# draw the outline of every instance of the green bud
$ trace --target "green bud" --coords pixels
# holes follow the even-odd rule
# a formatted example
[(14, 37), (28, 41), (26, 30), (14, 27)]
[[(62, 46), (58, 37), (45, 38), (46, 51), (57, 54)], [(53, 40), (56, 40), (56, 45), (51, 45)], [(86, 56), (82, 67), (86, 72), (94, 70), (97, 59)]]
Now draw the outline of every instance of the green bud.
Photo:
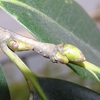
[(81, 51), (76, 47), (70, 44), (65, 44), (63, 47), (63, 54), (67, 56), (65, 57), (67, 57), (69, 61), (78, 62), (82, 62), (86, 60), (86, 59)]
[(67, 64), (69, 62), (66, 56), (60, 53), (60, 51), (56, 51), (58, 52), (51, 58), (53, 62), (59, 62), (65, 64)]
[(7, 43), (8, 46), (11, 50), (16, 51), (20, 51), (31, 50), (32, 48), (32, 46), (21, 41), (20, 40), (10, 39)]

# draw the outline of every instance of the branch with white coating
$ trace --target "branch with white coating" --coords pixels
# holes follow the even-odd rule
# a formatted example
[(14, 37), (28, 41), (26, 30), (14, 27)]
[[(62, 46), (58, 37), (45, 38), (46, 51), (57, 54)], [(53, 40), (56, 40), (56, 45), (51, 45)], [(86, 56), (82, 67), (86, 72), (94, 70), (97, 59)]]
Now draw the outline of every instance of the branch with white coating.
[[(7, 30), (0, 28), (0, 44), (4, 42), (6, 42), (6, 45), (13, 51), (18, 51), (33, 50), (38, 53), (48, 58), (53, 62), (59, 63), (58, 62), (65, 64), (68, 64), (68, 62), (73, 63), (76, 65), (77, 65), (84, 68), (94, 75), (98, 81), (99, 80), (100, 80), (96, 74), (96, 72), (98, 73), (100, 72), (100, 68), (99, 70), (98, 66), (92, 64), (86, 61), (86, 59), (83, 54), (78, 48), (73, 45), (69, 44), (62, 44), (54, 45), (56, 44), (45, 43), (41, 42), (36, 39), (31, 39), (20, 35), (15, 33), (8, 30)], [(92, 69), (91, 67), (92, 65)]]
[[(49, 58), (54, 62), (58, 62), (66, 64), (67, 63), (70, 61), (79, 62), (85, 61), (85, 58), (81, 51), (76, 47), (70, 44), (63, 44), (57, 45), (48, 43), (44, 43), (36, 40), (30, 39), (28, 38), (15, 33), (7, 30), (6, 31), (3, 29), (1, 29), (1, 34), (3, 31), (4, 35), (5, 33), (7, 37), (7, 41), (5, 38), (5, 42), (6, 41), (9, 48), (14, 51), (20, 51), (29, 50), (33, 50), (42, 55), (45, 57)], [(2, 40), (4, 38), (3, 36)]]

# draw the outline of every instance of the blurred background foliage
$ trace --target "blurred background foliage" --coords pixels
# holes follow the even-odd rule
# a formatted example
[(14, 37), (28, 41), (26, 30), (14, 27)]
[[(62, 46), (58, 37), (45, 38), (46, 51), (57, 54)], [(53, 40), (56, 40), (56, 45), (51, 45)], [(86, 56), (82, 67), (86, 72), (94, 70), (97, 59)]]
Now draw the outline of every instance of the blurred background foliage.
[(10, 87), (11, 99), (14, 100), (28, 100), (29, 99), (29, 95), (28, 88), (24, 81), (20, 81), (22, 82), (18, 82), (10, 84), (10, 85), (9, 89)]

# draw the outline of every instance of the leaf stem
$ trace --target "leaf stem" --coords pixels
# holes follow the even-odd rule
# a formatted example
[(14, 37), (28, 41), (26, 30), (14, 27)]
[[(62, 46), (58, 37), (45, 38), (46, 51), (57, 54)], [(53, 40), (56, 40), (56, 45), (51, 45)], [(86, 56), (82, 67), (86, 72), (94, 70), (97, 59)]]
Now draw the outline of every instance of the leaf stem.
[(13, 52), (8, 48), (6, 43), (1, 43), (0, 45), (3, 52), (14, 62), (23, 74), (25, 78), (31, 82), (33, 84), (34, 88), (38, 93), (43, 100), (47, 100), (47, 99), (44, 93), (37, 80), (37, 78), (38, 78), (36, 74), (32, 72), (31, 71), (27, 66), (28, 65), (25, 65), (21, 59)]

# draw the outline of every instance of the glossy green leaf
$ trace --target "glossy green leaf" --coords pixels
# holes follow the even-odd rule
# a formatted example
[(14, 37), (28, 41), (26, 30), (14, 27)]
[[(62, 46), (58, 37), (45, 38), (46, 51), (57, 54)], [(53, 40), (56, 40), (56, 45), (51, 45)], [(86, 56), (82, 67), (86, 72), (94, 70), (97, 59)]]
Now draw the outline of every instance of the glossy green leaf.
[[(48, 98), (48, 100), (99, 100), (100, 98), (100, 94), (95, 92), (91, 90), (81, 86), (74, 83), (70, 83), (72, 82), (57, 79), (49, 78), (42, 78), (38, 77), (38, 82), (39, 82), (41, 87), (42, 87), (46, 94)], [(35, 96), (34, 94), (34, 100), (40, 100), (39, 96), (38, 95), (37, 93)]]
[[(1, 7), (6, 11), (10, 13), (15, 19), (22, 23), (24, 27), (28, 29), (31, 34), (41, 41), (45, 42), (56, 43), (54, 44), (63, 43), (70, 43), (74, 45), (80, 49), (83, 53), (88, 61), (93, 63), (99, 66), (100, 64), (100, 47), (98, 43), (100, 42), (100, 32), (97, 28), (95, 23), (94, 22), (88, 15), (80, 5), (73, 1), (72, 3), (66, 2), (66, 0), (1, 0), (0, 3)], [(82, 70), (78, 65), (77, 70), (75, 66), (71, 65), (76, 72), (83, 76), (84, 73), (89, 73)]]
[(7, 83), (5, 77), (4, 73), (0, 64), (0, 100), (11, 100), (9, 91)]

